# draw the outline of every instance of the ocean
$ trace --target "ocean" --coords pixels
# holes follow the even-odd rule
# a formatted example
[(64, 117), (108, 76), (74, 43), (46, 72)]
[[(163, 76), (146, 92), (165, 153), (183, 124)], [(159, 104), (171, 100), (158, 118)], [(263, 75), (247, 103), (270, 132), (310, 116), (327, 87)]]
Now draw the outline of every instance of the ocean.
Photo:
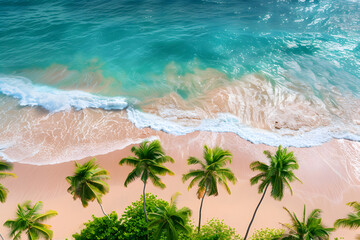
[(149, 128), (175, 135), (182, 135), (197, 131), (231, 132), (253, 143), (301, 147), (316, 146), (335, 138), (360, 141), (360, 0), (254, 0), (250, 1), (198, 0), (90, 1), (55, 0), (51, 1), (0, 1), (0, 156), (10, 161), (43, 164), (63, 162), (109, 152), (144, 140), (143, 133)]

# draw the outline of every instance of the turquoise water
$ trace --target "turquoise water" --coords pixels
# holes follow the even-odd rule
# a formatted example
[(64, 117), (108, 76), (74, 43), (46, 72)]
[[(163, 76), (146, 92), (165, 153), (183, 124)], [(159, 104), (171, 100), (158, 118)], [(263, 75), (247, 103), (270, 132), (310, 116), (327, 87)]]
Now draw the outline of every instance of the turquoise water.
[[(360, 140), (360, 55), (360, 1), (331, 0), (317, 1), (274, 0), (244, 1), (207, 0), (199, 1), (45, 1), (0, 1), (0, 93), (16, 99), (21, 106), (42, 107), (50, 113), (91, 108), (110, 110), (127, 109), (129, 119), (140, 128), (148, 126), (174, 134), (184, 134), (197, 130), (233, 132), (255, 143), (265, 143), (270, 145), (311, 146), (336, 138)], [(225, 91), (229, 99), (222, 99), (216, 107), (212, 107), (211, 95), (216, 95), (217, 91)], [(180, 119), (185, 116), (203, 121), (185, 124)], [(166, 100), (174, 94), (177, 101), (171, 103)], [(5, 110), (7, 99), (0, 103)]]
[[(115, 81), (112, 87), (122, 93), (132, 94), (138, 86), (145, 86), (153, 89), (164, 88), (163, 81), (152, 79), (151, 74), (162, 75), (167, 64), (174, 62), (178, 65), (177, 74), (182, 75), (196, 67), (203, 68), (214, 68), (224, 73), (231, 79), (250, 73), (262, 73), (274, 81), (290, 81), (284, 72), (288, 71), (294, 77), (312, 86), (316, 93), (317, 84), (335, 86), (344, 91), (350, 91), (358, 97), (360, 92), (360, 5), (359, 1), (152, 1), (0, 1), (0, 72), (4, 74), (12, 74), (25, 69), (46, 68), (56, 63), (66, 66), (71, 70), (86, 71), (102, 70), (105, 77), (113, 77)], [(174, 89), (186, 97), (188, 89), (179, 88)], [(71, 83), (62, 82), (77, 87), (72, 78)], [(293, 64), (298, 64), (302, 69), (297, 69)], [(64, 87), (49, 82), (56, 87)], [(113, 95), (117, 95), (115, 91), (109, 91)], [(36, 77), (30, 79), (36, 83)]]

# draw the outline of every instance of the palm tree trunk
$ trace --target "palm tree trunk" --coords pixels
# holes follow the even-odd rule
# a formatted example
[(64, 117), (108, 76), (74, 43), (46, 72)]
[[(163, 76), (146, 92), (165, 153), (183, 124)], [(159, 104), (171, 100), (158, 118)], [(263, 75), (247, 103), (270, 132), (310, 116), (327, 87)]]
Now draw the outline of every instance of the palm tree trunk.
[(203, 201), (207, 191), (207, 188), (206, 188), (203, 196), (201, 202), (199, 213), (199, 219), (198, 230), (198, 234), (200, 232), (201, 220), (201, 215), (203, 203)]
[(269, 185), (270, 184), (267, 184), (264, 191), (259, 203), (258, 204), (256, 208), (252, 218), (248, 227), (245, 235), (244, 240), (246, 240), (251, 226), (252, 224), (258, 209), (263, 200), (266, 193), (267, 189)]
[(143, 195), (143, 208), (145, 216), (145, 220), (147, 224), (148, 223), (148, 219), (146, 209), (146, 200), (145, 195), (146, 181), (144, 182)]
[(4, 239), (0, 233), (0, 238), (3, 240), (4, 240)]
[[(146, 181), (144, 181), (143, 194), (143, 208), (145, 216), (145, 220), (147, 224), (148, 222), (147, 212), (146, 209), (146, 198), (145, 193), (146, 185)], [(146, 240), (150, 239), (149, 238), (149, 233), (147, 229), (147, 231)]]
[(103, 208), (101, 203), (100, 203), (98, 199), (97, 201), (99, 204), (104, 215), (108, 217), (109, 221), (110, 219), (110, 218), (105, 212)]

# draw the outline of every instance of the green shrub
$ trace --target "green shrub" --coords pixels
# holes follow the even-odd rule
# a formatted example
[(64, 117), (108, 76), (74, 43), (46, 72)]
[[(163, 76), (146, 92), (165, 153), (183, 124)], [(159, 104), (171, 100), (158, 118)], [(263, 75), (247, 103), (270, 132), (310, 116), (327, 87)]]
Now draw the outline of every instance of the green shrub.
[(121, 233), (123, 232), (123, 228), (119, 219), (118, 220), (118, 215), (114, 212), (113, 212), (109, 214), (110, 219), (109, 220), (106, 216), (98, 218), (93, 215), (93, 217), (92, 215), (93, 220), (88, 222), (89, 223), (83, 223), (86, 227), (82, 230), (80, 234), (77, 233), (72, 236), (76, 240), (116, 240), (121, 239)]
[[(149, 233), (149, 240), (156, 240), (152, 238), (153, 232), (149, 232), (147, 226), (144, 215), (143, 206), (142, 195), (140, 200), (132, 203), (131, 205), (126, 208), (119, 220), (117, 215), (114, 211), (110, 215), (110, 220), (106, 217), (97, 218), (93, 216), (93, 221), (88, 221), (90, 222), (83, 224), (86, 226), (79, 234), (77, 233), (72, 236), (77, 240), (146, 240)], [(156, 207), (168, 205), (168, 202), (157, 198), (157, 196), (150, 194), (146, 194), (146, 209), (148, 213), (155, 211)]]
[(194, 235), (194, 240), (241, 240), (242, 238), (237, 234), (234, 228), (232, 228), (224, 223), (223, 220), (219, 220), (219, 219), (214, 218), (210, 220), (204, 225), (202, 226), (199, 234)]
[(266, 228), (264, 229), (256, 230), (253, 234), (251, 238), (251, 240), (275, 240), (280, 239), (283, 235), (285, 231), (286, 230), (280, 229), (272, 229)]
[[(128, 240), (139, 240), (146, 239), (147, 233), (151, 237), (148, 239), (152, 239), (153, 232), (149, 232), (147, 226), (144, 215), (143, 206), (143, 201), (141, 196), (140, 200), (132, 203), (131, 205), (126, 208), (121, 218), (120, 219), (124, 228), (123, 238), (121, 239)], [(157, 207), (162, 206), (166, 206), (170, 204), (162, 199), (157, 199), (157, 196), (152, 194), (146, 193), (146, 209), (148, 213), (154, 212)]]

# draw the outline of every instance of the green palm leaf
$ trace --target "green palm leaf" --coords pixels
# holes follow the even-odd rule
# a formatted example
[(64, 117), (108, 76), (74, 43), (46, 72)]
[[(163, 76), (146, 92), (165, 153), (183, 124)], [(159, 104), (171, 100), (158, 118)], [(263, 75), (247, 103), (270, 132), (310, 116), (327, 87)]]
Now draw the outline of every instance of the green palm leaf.
[(130, 151), (135, 154), (135, 157), (132, 156), (121, 159), (119, 163), (121, 165), (125, 164), (134, 167), (134, 168), (128, 175), (123, 185), (126, 187), (132, 182), (139, 177), (144, 184), (143, 192), (145, 221), (148, 222), (146, 209), (145, 206), (145, 191), (147, 182), (149, 178), (153, 185), (162, 189), (166, 187), (166, 186), (161, 180), (159, 176), (163, 176), (167, 174), (174, 175), (174, 173), (163, 165), (164, 163), (169, 162), (175, 162), (170, 156), (165, 155), (165, 153), (161, 146), (160, 141), (156, 140), (151, 142), (145, 141), (139, 144), (139, 146), (133, 146)]
[(358, 202), (350, 202), (346, 204), (351, 207), (352, 207), (354, 212), (353, 213), (349, 213), (346, 218), (339, 219), (335, 221), (334, 225), (336, 228), (341, 227), (346, 227), (352, 229), (356, 229), (360, 227), (360, 203)]
[(104, 212), (101, 204), (103, 195), (109, 192), (109, 188), (108, 184), (104, 181), (110, 178), (108, 172), (104, 169), (99, 167), (96, 163), (96, 159), (94, 158), (81, 165), (75, 161), (75, 171), (73, 175), (66, 177), (66, 181), (70, 184), (70, 187), (66, 190), (73, 196), (73, 200), (80, 199), (83, 207), (87, 207), (90, 202), (96, 199), (100, 206), (104, 214), (109, 218), (109, 216)]
[(265, 195), (269, 186), (271, 189), (271, 196), (276, 200), (281, 200), (284, 195), (284, 191), (287, 187), (290, 190), (291, 196), (293, 193), (290, 183), (295, 180), (301, 181), (294, 175), (293, 171), (299, 168), (299, 166), (293, 152), (288, 152), (286, 148), (282, 148), (282, 146), (279, 146), (274, 156), (268, 151), (264, 151), (264, 154), (270, 162), (268, 164), (258, 161), (252, 162), (250, 165), (250, 169), (253, 171), (258, 171), (259, 173), (250, 179), (251, 186), (260, 183), (258, 188), (258, 192), (263, 194), (260, 201), (255, 210), (246, 232), (244, 240), (246, 240), (251, 226), (254, 219), (257, 211)]
[(16, 240), (21, 239), (21, 235), (24, 231), (28, 237), (28, 239), (33, 240), (37, 240), (41, 236), (46, 239), (52, 239), (53, 233), (52, 229), (50, 231), (51, 226), (41, 223), (49, 218), (57, 215), (57, 211), (50, 210), (44, 213), (39, 213), (43, 206), (42, 202), (37, 202), (33, 207), (30, 201), (25, 201), (22, 205), (18, 204), (17, 209), (17, 218), (13, 220), (8, 220), (3, 224), (10, 229), (10, 237)]
[(154, 212), (149, 213), (149, 229), (156, 229), (154, 235), (154, 239), (159, 239), (162, 235), (168, 237), (165, 239), (169, 239), (178, 240), (179, 233), (190, 234), (191, 230), (191, 227), (189, 227), (189, 219), (191, 215), (191, 211), (188, 207), (184, 207), (178, 210), (176, 205), (177, 199), (180, 193), (175, 193), (171, 198), (170, 205), (166, 205), (156, 208)]
[[(4, 171), (9, 171), (13, 169), (13, 165), (11, 163), (1, 160), (0, 161), (0, 179), (3, 178), (10, 176), (15, 177), (17, 176), (13, 173), (6, 172)], [(7, 188), (0, 183), (0, 202), (4, 203), (6, 200), (8, 192), (9, 192)]]
[(230, 168), (225, 168), (225, 165), (232, 162), (232, 154), (228, 150), (224, 150), (219, 147), (212, 149), (205, 145), (204, 147), (203, 156), (204, 160), (200, 160), (194, 157), (190, 157), (187, 161), (188, 165), (198, 165), (199, 169), (193, 170), (195, 169), (190, 170), (187, 174), (183, 174), (182, 178), (183, 182), (192, 179), (188, 186), (188, 190), (197, 184), (197, 196), (200, 200), (201, 197), (201, 204), (199, 218), (199, 224), (198, 231), (200, 231), (201, 215), (202, 204), (204, 199), (205, 195), (212, 196), (218, 196), (218, 184), (224, 186), (227, 192), (231, 194), (227, 181), (229, 181), (234, 184), (235, 184), (237, 180)]
[(281, 224), (288, 229), (288, 231), (285, 235), (287, 236), (282, 239), (303, 239), (322, 240), (329, 239), (330, 233), (335, 230), (332, 228), (328, 228), (324, 227), (321, 223), (321, 209), (314, 209), (306, 218), (306, 208), (304, 204), (303, 216), (302, 221), (298, 219), (295, 213), (291, 213), (287, 208), (284, 208), (290, 216), (291, 220), (291, 224)]

